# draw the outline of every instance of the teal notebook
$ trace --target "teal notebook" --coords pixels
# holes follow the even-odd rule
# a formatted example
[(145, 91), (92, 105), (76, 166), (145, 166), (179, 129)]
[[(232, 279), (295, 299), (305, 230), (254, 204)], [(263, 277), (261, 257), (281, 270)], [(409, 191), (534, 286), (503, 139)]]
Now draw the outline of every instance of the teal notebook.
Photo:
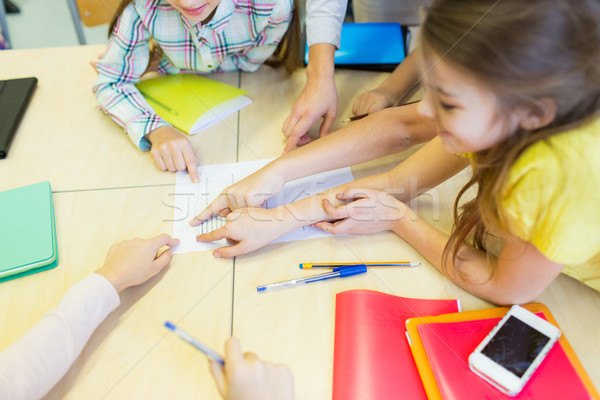
[(36, 184), (1, 192), (0, 194), (0, 282), (32, 274), (56, 267), (58, 263), (58, 256), (52, 191), (49, 181)]

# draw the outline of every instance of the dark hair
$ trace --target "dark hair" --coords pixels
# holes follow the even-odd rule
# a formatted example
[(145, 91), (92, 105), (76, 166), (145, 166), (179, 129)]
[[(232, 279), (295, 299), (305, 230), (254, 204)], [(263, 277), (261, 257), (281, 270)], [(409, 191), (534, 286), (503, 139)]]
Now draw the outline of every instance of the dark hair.
[[(294, 4), (291, 21), (285, 34), (274, 52), (264, 63), (274, 67), (284, 67), (288, 73), (292, 73), (296, 69), (301, 66), (302, 61), (301, 48), (300, 29), (298, 0), (293, 0)], [(119, 18), (125, 9), (133, 0), (122, 0), (119, 5), (109, 25), (108, 36), (110, 37)], [(162, 51), (153, 39), (151, 41), (150, 51), (153, 52), (155, 57), (162, 57)]]
[[(532, 131), (520, 130), (501, 143), (489, 149), (474, 154), (472, 178), (459, 193), (454, 206), (455, 221), (452, 233), (444, 251), (442, 262), (446, 272), (449, 256), (455, 262), (460, 258), (459, 249), (472, 234), (475, 247), (485, 250), (484, 236), (492, 228), (509, 230), (501, 213), (500, 196), (510, 168), (528, 146), (579, 125), (598, 115), (600, 108), (600, 0), (470, 0), (438, 0), (428, 9), (420, 34), (424, 57), (434, 56), (459, 67), (496, 94), (501, 112), (510, 111), (518, 107), (527, 107), (534, 112), (541, 112), (540, 99), (551, 99), (556, 105), (556, 116), (550, 124)], [(476, 197), (459, 208), (459, 202), (467, 190), (478, 184)]]

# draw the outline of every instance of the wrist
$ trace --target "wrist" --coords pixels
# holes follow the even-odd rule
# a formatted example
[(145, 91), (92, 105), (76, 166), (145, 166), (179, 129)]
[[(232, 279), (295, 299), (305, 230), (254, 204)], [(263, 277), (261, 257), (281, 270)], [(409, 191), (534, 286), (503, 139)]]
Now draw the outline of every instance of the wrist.
[(116, 276), (112, 273), (110, 268), (104, 266), (101, 268), (94, 272), (102, 276), (115, 288), (116, 292), (120, 294), (123, 290), (127, 288), (127, 286)]
[(310, 80), (333, 79), (335, 71), (334, 60), (335, 46), (327, 43), (314, 44), (309, 49), (309, 62), (306, 68), (307, 79)]
[(400, 216), (395, 222), (391, 230), (399, 236), (405, 238), (408, 232), (412, 229), (414, 229), (414, 224), (419, 222), (420, 220), (415, 212), (407, 206), (404, 209), (404, 215)]

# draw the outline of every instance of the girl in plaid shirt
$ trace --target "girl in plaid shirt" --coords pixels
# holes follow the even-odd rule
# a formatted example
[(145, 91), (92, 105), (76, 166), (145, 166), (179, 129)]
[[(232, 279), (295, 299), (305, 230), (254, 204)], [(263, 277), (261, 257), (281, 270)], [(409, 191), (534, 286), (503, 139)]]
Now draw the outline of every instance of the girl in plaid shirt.
[(152, 43), (159, 53), (157, 70), (159, 74), (198, 73), (209, 73), (219, 71), (254, 71), (275, 53), (275, 64), (285, 64), (288, 70), (299, 64), (299, 47), (298, 27), (293, 0), (123, 0), (111, 25), (111, 32), (106, 52), (97, 65), (99, 76), (93, 87), (99, 107), (124, 129), (137, 147), (145, 151), (149, 150), (156, 165), (162, 170), (174, 171), (187, 169), (193, 181), (198, 181), (197, 166), (198, 160), (191, 144), (184, 134), (159, 117), (134, 86), (147, 69), (153, 53), (150, 48)]

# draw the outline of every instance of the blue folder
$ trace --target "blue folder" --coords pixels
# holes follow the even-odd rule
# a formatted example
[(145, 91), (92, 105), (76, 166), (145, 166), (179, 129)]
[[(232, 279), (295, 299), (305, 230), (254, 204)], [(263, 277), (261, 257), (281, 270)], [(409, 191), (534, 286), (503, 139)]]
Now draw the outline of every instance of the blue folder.
[[(404, 30), (399, 23), (344, 23), (342, 27), (340, 48), (335, 53), (335, 65), (340, 68), (374, 70), (381, 71), (391, 71), (406, 57), (405, 38)], [(305, 53), (305, 63), (308, 63), (308, 46)]]

